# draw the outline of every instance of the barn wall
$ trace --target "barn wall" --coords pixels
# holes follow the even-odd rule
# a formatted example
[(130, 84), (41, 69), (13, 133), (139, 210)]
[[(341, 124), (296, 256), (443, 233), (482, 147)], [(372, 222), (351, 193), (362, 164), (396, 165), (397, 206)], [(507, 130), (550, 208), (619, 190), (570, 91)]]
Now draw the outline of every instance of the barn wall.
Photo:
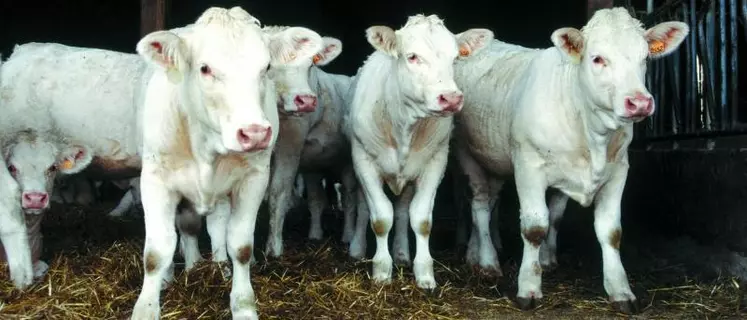
[(669, 237), (689, 236), (704, 244), (722, 245), (736, 251), (747, 252), (747, 216), (745, 212), (747, 202), (747, 135), (709, 140), (701, 139), (680, 142), (675, 144), (679, 150), (671, 150), (672, 142), (652, 144), (630, 151), (631, 168), (625, 193), (624, 206), (627, 223), (637, 228), (652, 230)]

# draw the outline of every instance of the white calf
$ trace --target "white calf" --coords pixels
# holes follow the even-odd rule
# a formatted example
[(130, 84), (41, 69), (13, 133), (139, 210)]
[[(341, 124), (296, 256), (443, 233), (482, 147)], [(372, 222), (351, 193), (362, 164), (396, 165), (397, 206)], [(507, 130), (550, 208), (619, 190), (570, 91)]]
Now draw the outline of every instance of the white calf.
[[(350, 76), (325, 73), (319, 67), (326, 65), (336, 58), (342, 51), (342, 43), (335, 38), (324, 37), (323, 49), (303, 64), (269, 70), (277, 88), (289, 87), (288, 80), (300, 81), (296, 77), (303, 75), (319, 98), (319, 106), (311, 112), (298, 116), (281, 115), (279, 139), (274, 153), (268, 199), (270, 214), (270, 228), (266, 250), (267, 255), (276, 257), (281, 255), (283, 250), (282, 233), (286, 213), (291, 207), (295, 179), (299, 171), (304, 172), (311, 216), (311, 224), (309, 232), (309, 239), (320, 240), (323, 234), (321, 227), (321, 214), (325, 207), (326, 197), (321, 186), (321, 177), (318, 170), (328, 169), (349, 159), (346, 140), (341, 131), (342, 118), (346, 108), (343, 98), (350, 85)], [(283, 92), (278, 89), (278, 95), (282, 96)]]
[[(41, 215), (50, 207), (50, 195), (53, 191), (55, 178), (58, 173), (68, 175), (78, 173), (90, 163), (92, 156), (88, 148), (68, 141), (52, 130), (40, 133), (34, 130), (23, 130), (2, 138), (2, 157), (8, 172), (15, 181), (10, 189), (3, 189), (3, 199), (16, 198), (15, 193), (20, 197), (20, 210), (16, 212), (1, 213), (11, 215), (2, 219), (2, 224), (8, 223), (13, 227), (3, 228), (0, 250), (4, 248), (9, 261), (19, 257), (31, 257), (31, 261), (21, 261), (27, 265), (21, 266), (11, 264), (11, 276), (16, 282), (16, 274), (21, 273), (32, 265), (34, 277), (38, 278), (44, 275), (49, 266), (43, 261), (39, 260), (42, 252)], [(18, 237), (22, 234), (27, 235), (27, 242), (21, 246)], [(26, 226), (22, 228), (14, 223), (19, 215)], [(4, 258), (0, 253), (0, 261)]]
[(200, 215), (208, 214), (208, 232), (214, 226), (225, 239), (217, 239), (211, 234), (212, 242), (225, 243), (233, 264), (233, 279), (230, 297), (231, 314), (234, 318), (257, 319), (255, 295), (250, 282), (250, 260), (252, 256), (256, 215), (269, 181), (271, 153), (277, 138), (278, 119), (277, 100), (273, 83), (264, 76), (269, 68), (308, 59), (321, 49), (321, 37), (310, 29), (295, 27), (273, 34), (262, 33), (258, 20), (239, 7), (227, 9), (213, 7), (206, 10), (193, 25), (177, 34), (169, 31), (159, 31), (148, 34), (137, 43), (137, 51), (151, 66), (152, 71), (145, 80), (145, 94), (143, 110), (143, 162), (141, 174), (141, 196), (145, 220), (146, 238), (143, 256), (145, 274), (142, 288), (132, 314), (132, 319), (158, 319), (160, 315), (159, 294), (163, 279), (171, 265), (177, 241), (174, 225), (177, 206), (181, 203)]
[[(632, 312), (637, 299), (631, 291), (619, 254), (621, 234), (620, 217), (621, 199), (628, 170), (627, 148), (632, 138), (634, 123), (654, 113), (654, 102), (644, 83), (647, 60), (659, 58), (673, 52), (689, 32), (688, 26), (680, 22), (665, 22), (647, 30), (623, 8), (598, 10), (583, 29), (561, 28), (552, 33), (551, 39), (555, 46), (547, 49), (530, 49), (497, 41), (491, 43), (488, 50), (456, 64), (455, 79), (465, 95), (465, 107), (458, 117), (456, 150), (461, 166), (469, 178), (473, 194), (472, 213), (474, 228), (467, 260), (484, 268), (500, 270), (495, 251), (490, 241), (489, 219), (491, 200), (495, 200), (504, 180), (514, 174), (520, 203), (520, 216), (524, 251), (518, 279), (518, 303), (523, 308), (529, 308), (542, 297), (541, 284), (542, 268), (554, 264), (557, 227), (569, 197), (586, 207), (595, 204), (595, 231), (602, 250), (604, 286), (609, 298), (621, 311)], [(545, 194), (548, 188), (558, 189), (549, 199), (549, 209)]]
[[(436, 190), (443, 176), (449, 148), (448, 144), (453, 124), (452, 115), (462, 108), (463, 95), (453, 80), (453, 64), (458, 55), (467, 56), (479, 50), (493, 38), (493, 32), (483, 29), (471, 29), (455, 36), (436, 15), (417, 15), (409, 17), (406, 25), (397, 31), (385, 26), (374, 26), (367, 29), (367, 40), (377, 51), (370, 55), (356, 76), (347, 130), (351, 140), (353, 165), (371, 214), (371, 227), (376, 235), (377, 249), (373, 261), (373, 279), (378, 282), (387, 282), (391, 280), (392, 262), (387, 241), (393, 218), (393, 208), (382, 187), (382, 181), (386, 182), (393, 193), (400, 196), (396, 209), (399, 222), (404, 222), (409, 214), (410, 225), (416, 235), (416, 254), (412, 265), (418, 287), (431, 289), (436, 287), (428, 241), (431, 228), (431, 216)], [(395, 241), (395, 253), (398, 260), (410, 261), (406, 237)]]

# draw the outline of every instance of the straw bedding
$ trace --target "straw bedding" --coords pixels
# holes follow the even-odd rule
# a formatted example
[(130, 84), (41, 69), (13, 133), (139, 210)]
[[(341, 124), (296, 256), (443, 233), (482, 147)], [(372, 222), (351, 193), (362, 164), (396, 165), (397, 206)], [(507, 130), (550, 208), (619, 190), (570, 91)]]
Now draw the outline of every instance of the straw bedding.
[[(311, 243), (305, 239), (307, 224), (288, 218), (284, 258), (266, 261), (260, 254), (259, 262), (252, 270), (252, 283), (258, 298), (260, 317), (265, 319), (594, 319), (619, 317), (610, 308), (605, 298), (597, 254), (561, 253), (559, 269), (545, 272), (543, 288), (545, 299), (536, 311), (523, 312), (516, 309), (510, 299), (514, 293), (519, 255), (512, 255), (502, 264), (505, 277), (497, 281), (478, 276), (459, 259), (463, 255), (452, 247), (435, 245), (433, 251), (438, 289), (429, 294), (414, 285), (411, 268), (394, 269), (394, 281), (385, 287), (373, 284), (369, 277), (370, 262), (353, 262), (347, 258), (346, 247), (339, 242), (339, 223), (332, 214), (326, 214), (325, 227), (330, 226), (323, 243)], [(142, 248), (144, 232), (141, 218), (110, 219), (104, 216), (105, 207), (89, 208), (58, 206), (50, 211), (44, 221), (45, 257), (50, 266), (49, 274), (25, 292), (14, 290), (9, 280), (6, 266), (0, 266), (0, 319), (123, 319), (128, 317), (136, 300), (142, 280)], [(642, 313), (637, 317), (651, 319), (711, 319), (739, 317), (742, 297), (739, 283), (730, 279), (702, 282), (690, 279), (674, 266), (666, 266), (634, 267), (638, 262), (624, 259), (635, 292), (641, 300)], [(180, 272), (180, 258), (177, 254), (175, 280), (162, 294), (162, 319), (230, 319), (228, 304), (230, 281), (224, 280), (220, 267), (204, 261), (189, 273)], [(436, 221), (432, 238), (453, 239), (453, 231), (438, 230), (439, 225), (453, 225), (453, 223)], [(263, 249), (264, 241), (260, 230), (256, 246)], [(202, 239), (201, 247), (203, 251), (210, 246)], [(376, 245), (369, 240), (369, 253)]]

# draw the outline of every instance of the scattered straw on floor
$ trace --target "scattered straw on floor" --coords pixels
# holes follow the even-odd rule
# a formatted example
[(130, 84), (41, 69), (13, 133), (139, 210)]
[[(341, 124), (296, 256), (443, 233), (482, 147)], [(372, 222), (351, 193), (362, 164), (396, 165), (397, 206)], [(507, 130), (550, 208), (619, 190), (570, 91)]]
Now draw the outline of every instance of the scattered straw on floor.
[[(260, 317), (265, 319), (594, 319), (618, 317), (606, 302), (599, 268), (564, 261), (577, 261), (578, 257), (562, 256), (560, 269), (545, 274), (543, 288), (545, 298), (537, 310), (529, 312), (518, 311), (507, 296), (515, 294), (516, 262), (504, 263), (504, 277), (499, 283), (478, 277), (460, 262), (453, 259), (454, 249), (434, 252), (436, 276), (439, 286), (435, 292), (427, 293), (415, 287), (411, 268), (395, 268), (393, 282), (385, 286), (374, 285), (369, 277), (370, 262), (352, 262), (347, 259), (345, 247), (332, 240), (319, 244), (309, 244), (300, 236), (288, 240), (283, 260), (262, 261), (252, 269), (252, 283), (257, 296)], [(74, 210), (66, 213), (51, 213), (45, 224), (47, 251), (53, 254), (48, 275), (25, 292), (14, 291), (5, 265), (0, 272), (0, 319), (123, 319), (128, 317), (136, 300), (142, 280), (142, 221), (110, 221), (100, 215)], [(679, 276), (673, 282), (671, 271), (664, 278), (661, 273), (630, 274), (632, 284), (639, 295), (644, 309), (638, 317), (649, 319), (710, 319), (738, 317), (741, 298), (738, 284), (728, 279), (705, 284)], [(162, 319), (230, 319), (229, 303), (230, 281), (224, 280), (220, 266), (204, 261), (187, 274), (177, 268), (174, 281), (161, 295)], [(337, 240), (338, 234), (326, 236)]]

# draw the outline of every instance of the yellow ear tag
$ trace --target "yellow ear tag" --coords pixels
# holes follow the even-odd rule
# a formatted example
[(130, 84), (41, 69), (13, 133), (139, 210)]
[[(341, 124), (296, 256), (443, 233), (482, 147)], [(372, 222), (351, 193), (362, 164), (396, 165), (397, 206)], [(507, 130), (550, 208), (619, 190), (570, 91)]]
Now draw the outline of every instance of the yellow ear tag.
[(66, 159), (62, 162), (61, 166), (63, 169), (68, 170), (72, 168), (73, 168), (73, 161), (69, 160), (70, 159)]
[(470, 54), (470, 50), (466, 46), (462, 45), (464, 46), (460, 46), (459, 50), (459, 54), (461, 57), (465, 57), (469, 55)]
[(180, 71), (176, 68), (172, 66), (172, 67), (167, 68), (166, 72), (168, 80), (173, 83), (180, 83), (182, 79), (182, 75)]
[(322, 60), (322, 56), (319, 54), (318, 54), (313, 57), (313, 63), (316, 64), (320, 61)]
[(663, 41), (658, 40), (653, 40), (649, 45), (649, 47), (650, 53), (655, 54), (664, 51), (665, 46)]

